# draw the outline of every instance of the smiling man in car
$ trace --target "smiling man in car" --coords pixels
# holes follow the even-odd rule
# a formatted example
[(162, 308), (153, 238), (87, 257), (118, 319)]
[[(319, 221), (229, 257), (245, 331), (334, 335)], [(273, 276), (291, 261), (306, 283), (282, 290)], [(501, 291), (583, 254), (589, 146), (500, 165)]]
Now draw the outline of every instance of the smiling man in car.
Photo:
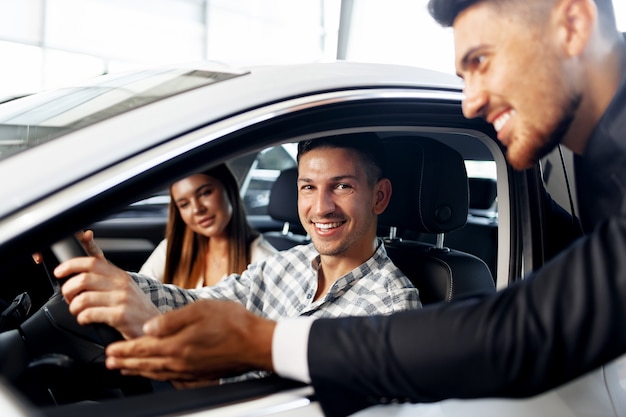
[(285, 319), (277, 323), (254, 315), (233, 304), (208, 303), (204, 307), (212, 316), (212, 335), (190, 349), (188, 366), (161, 360), (167, 353), (167, 343), (183, 332), (190, 317), (185, 308), (154, 318), (143, 327), (148, 337), (109, 345), (107, 366), (150, 376), (201, 373), (218, 377), (234, 370), (263, 369), (314, 384), (317, 398), (328, 416), (345, 415), (384, 401), (430, 402), (447, 398), (512, 397), (532, 396), (568, 382), (626, 352), (626, 145), (626, 43), (616, 27), (611, 0), (430, 0), (429, 9), (437, 21), (454, 29), (456, 71), (465, 80), (463, 111), (468, 118), (483, 117), (495, 126), (500, 141), (507, 147), (507, 158), (516, 169), (527, 169), (560, 143), (574, 151), (580, 217), (586, 234), (541, 268), (496, 295), (386, 316), (327, 319)]

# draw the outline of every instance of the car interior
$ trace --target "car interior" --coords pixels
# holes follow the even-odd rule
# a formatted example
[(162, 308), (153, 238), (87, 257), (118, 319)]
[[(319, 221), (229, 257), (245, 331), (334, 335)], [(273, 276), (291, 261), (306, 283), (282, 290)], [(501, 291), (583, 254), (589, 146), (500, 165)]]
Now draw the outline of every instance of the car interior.
[[(494, 162), (493, 155), (480, 139), (462, 134), (416, 131), (404, 132), (381, 130), (379, 134), (385, 143), (393, 192), (389, 207), (379, 220), (379, 235), (392, 259), (417, 287), (423, 304), (446, 302), (496, 291), (498, 213), (496, 178), (468, 177), (468, 161)], [(2, 297), (3, 322), (0, 337), (0, 357), (11, 355), (17, 359), (3, 364), (2, 374), (32, 403), (44, 408), (47, 415), (62, 415), (60, 405), (73, 407), (79, 404), (104, 402), (108, 399), (133, 397), (160, 391), (166, 396), (176, 392), (168, 384), (121, 376), (103, 368), (103, 346), (120, 336), (98, 326), (79, 326), (67, 310), (59, 292), (59, 285), (50, 275), (51, 268), (63, 258), (82, 254), (75, 240), (70, 238), (46, 250), (43, 265), (35, 264), (29, 254), (8, 273), (14, 275), (11, 288), (4, 287)], [(85, 228), (94, 230), (97, 241), (110, 261), (127, 270), (137, 270), (163, 236), (167, 217), (167, 196), (163, 181), (154, 187), (155, 191), (93, 223), (86, 224)], [(299, 222), (297, 212), (296, 168), (280, 162), (271, 173), (254, 174), (271, 177), (266, 186), (269, 193), (265, 210), (250, 216), (250, 222), (279, 250), (310, 242)], [(275, 379), (270, 386), (251, 381), (214, 387), (222, 398), (293, 386), (293, 382)], [(248, 180), (260, 149), (240, 155), (228, 163), (237, 167), (243, 182)], [(17, 329), (33, 339), (27, 342), (16, 336)], [(191, 390), (178, 394), (192, 399), (198, 392)], [(243, 160), (248, 161), (247, 169), (240, 168)]]
[(274, 220), (283, 222), (283, 226), (281, 230), (277, 231), (267, 231), (263, 233), (265, 239), (273, 245), (276, 249), (281, 250), (288, 249), (298, 244), (305, 244), (310, 243), (310, 239), (306, 234), (305, 230), (300, 224), (297, 206), (297, 189), (295, 185), (297, 180), (297, 168), (293, 167), (281, 171), (270, 191), (267, 213)]
[[(464, 228), (468, 218), (469, 188), (463, 156), (448, 146), (430, 138), (398, 137), (385, 137), (385, 144), (388, 154), (393, 155), (394, 163), (388, 167), (393, 189), (390, 205), (380, 217), (380, 225), (389, 227), (389, 234), (385, 240), (386, 249), (393, 262), (398, 266), (418, 289), (423, 304), (445, 301), (449, 302), (464, 297), (484, 293), (495, 292), (495, 282), (491, 272), (485, 261), (470, 253), (451, 248), (446, 245), (445, 238), (447, 233)], [(418, 240), (423, 235), (434, 236), (435, 244)], [(476, 238), (471, 235), (464, 238), (471, 240)], [(446, 166), (445, 173), (440, 168)]]
[[(495, 165), (491, 152), (474, 137), (471, 145), (464, 144), (461, 137), (438, 134), (435, 140), (447, 145), (438, 151), (458, 148), (464, 167), (463, 189), (453, 195), (460, 198), (461, 205), (467, 205), (462, 224), (445, 230), (445, 243), (448, 247), (475, 255), (486, 263), (495, 282), (497, 272), (498, 212), (497, 184), (495, 174), (490, 172), (488, 177), (472, 177), (466, 171), (469, 164), (476, 161)], [(168, 189), (163, 189), (159, 193), (134, 203), (89, 226), (94, 231), (97, 242), (115, 264), (129, 270), (138, 270), (151, 251), (164, 236), (169, 198)], [(276, 161), (267, 171), (272, 173), (259, 174), (264, 179), (261, 186), (257, 180), (255, 188), (242, 189), (242, 195), (250, 223), (258, 230), (279, 250), (287, 249), (296, 244), (310, 243), (300, 223), (296, 207), (297, 191), (292, 186), (297, 176), (296, 166), (280, 169), (284, 162)], [(393, 160), (390, 164), (395, 184), (393, 201), (399, 200), (398, 195), (414, 191), (402, 184), (404, 176), (392, 171), (404, 165), (415, 167), (416, 161), (395, 149), (390, 149)], [(276, 147), (272, 147), (227, 161), (229, 165), (238, 175), (240, 183), (249, 183), (256, 157)], [(424, 230), (400, 228), (392, 238), (399, 238), (437, 244), (437, 234)], [(381, 237), (388, 237), (388, 224), (378, 230)], [(443, 181), (451, 174), (446, 171), (438, 180)], [(405, 135), (408, 142), (416, 139), (414, 135)], [(395, 213), (405, 218), (409, 217), (409, 213)], [(390, 216), (385, 213), (381, 218), (381, 223)], [(416, 136), (427, 141), (433, 138)], [(427, 167), (432, 158), (428, 158), (425, 162)], [(407, 211), (413, 210), (411, 206), (405, 206)], [(387, 134), (381, 131), (381, 138)], [(429, 179), (438, 177), (432, 174)], [(260, 193), (267, 197), (259, 198)], [(421, 198), (427, 197), (425, 192)], [(399, 139), (403, 138), (394, 134)]]

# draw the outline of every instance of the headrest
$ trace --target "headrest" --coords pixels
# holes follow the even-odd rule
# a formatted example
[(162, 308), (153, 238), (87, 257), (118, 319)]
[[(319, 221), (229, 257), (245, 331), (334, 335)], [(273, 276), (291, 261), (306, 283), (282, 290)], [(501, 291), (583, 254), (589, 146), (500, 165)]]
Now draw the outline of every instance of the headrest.
[(468, 213), (468, 180), (463, 158), (457, 151), (442, 143), (433, 139), (421, 137), (405, 136), (384, 139), (388, 161), (388, 177), (392, 183), (392, 196), (388, 207), (379, 218), (379, 226), (394, 226), (401, 230), (407, 229), (415, 232), (436, 234), (450, 232), (466, 224)]
[(469, 178), (469, 196), (470, 198), (469, 207), (476, 209), (480, 209), (485, 210), (491, 208), (497, 196), (496, 181), (490, 178)]
[(281, 171), (277, 179), (271, 188), (268, 207), (268, 214), (274, 219), (296, 225), (301, 225), (298, 214), (297, 201), (298, 196), (297, 187), (297, 182), (298, 172), (296, 167)]

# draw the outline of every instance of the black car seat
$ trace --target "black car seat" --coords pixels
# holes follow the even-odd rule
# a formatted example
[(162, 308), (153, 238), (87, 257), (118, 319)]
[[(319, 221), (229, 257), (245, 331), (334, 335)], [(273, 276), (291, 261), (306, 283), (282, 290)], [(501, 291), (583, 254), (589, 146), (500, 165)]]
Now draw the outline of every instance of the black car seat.
[[(385, 246), (390, 257), (419, 290), (422, 303), (427, 304), (443, 301), (449, 302), (465, 297), (495, 292), (495, 283), (489, 268), (483, 260), (471, 254), (446, 247), (444, 243), (445, 234), (465, 226), (468, 214), (468, 181), (463, 158), (458, 152), (446, 145), (433, 139), (420, 137), (394, 137), (385, 139), (385, 146), (389, 161), (388, 176), (392, 182), (393, 191), (389, 206), (379, 218), (379, 226), (387, 231)], [(436, 236), (435, 244), (415, 240), (411, 237), (429, 233)]]
[[(465, 252), (471, 253), (486, 262), (494, 277), (497, 271), (497, 245), (498, 235), (497, 198), (497, 184), (495, 179), (489, 178), (468, 178), (469, 188), (469, 211), (466, 224), (462, 227), (453, 231), (446, 233), (445, 238), (446, 246)], [(436, 236), (423, 233), (415, 237), (416, 240), (435, 243)]]
[(493, 218), (496, 209), (497, 185), (496, 180), (492, 178), (468, 178), (469, 188), (469, 206), (470, 214), (476, 216)]
[(465, 226), (446, 235), (446, 242), (449, 247), (474, 254), (486, 262), (494, 276), (496, 274), (497, 260), (498, 223), (497, 210), (497, 187), (496, 180), (491, 178), (469, 178), (469, 213), (467, 222)]
[(263, 237), (278, 250), (285, 250), (299, 244), (306, 244), (310, 242), (310, 238), (306, 234), (300, 223), (297, 206), (297, 167), (282, 170), (277, 179), (271, 188), (268, 207), (268, 214), (275, 220), (283, 222), (283, 227), (281, 231), (264, 232)]

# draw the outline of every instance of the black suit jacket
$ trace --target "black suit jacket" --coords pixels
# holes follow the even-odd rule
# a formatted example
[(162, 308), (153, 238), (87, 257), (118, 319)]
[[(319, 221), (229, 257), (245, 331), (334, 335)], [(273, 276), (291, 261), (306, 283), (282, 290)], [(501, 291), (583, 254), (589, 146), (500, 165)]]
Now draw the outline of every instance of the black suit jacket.
[(626, 78), (613, 101), (589, 140), (584, 156), (575, 160), (579, 208), (586, 234), (526, 279), (494, 295), (385, 316), (316, 320), (309, 336), (308, 358), (311, 376), (317, 398), (327, 416), (344, 416), (371, 405), (395, 401), (430, 402), (450, 398), (507, 397), (526, 397), (548, 390), (588, 372), (626, 352)]

